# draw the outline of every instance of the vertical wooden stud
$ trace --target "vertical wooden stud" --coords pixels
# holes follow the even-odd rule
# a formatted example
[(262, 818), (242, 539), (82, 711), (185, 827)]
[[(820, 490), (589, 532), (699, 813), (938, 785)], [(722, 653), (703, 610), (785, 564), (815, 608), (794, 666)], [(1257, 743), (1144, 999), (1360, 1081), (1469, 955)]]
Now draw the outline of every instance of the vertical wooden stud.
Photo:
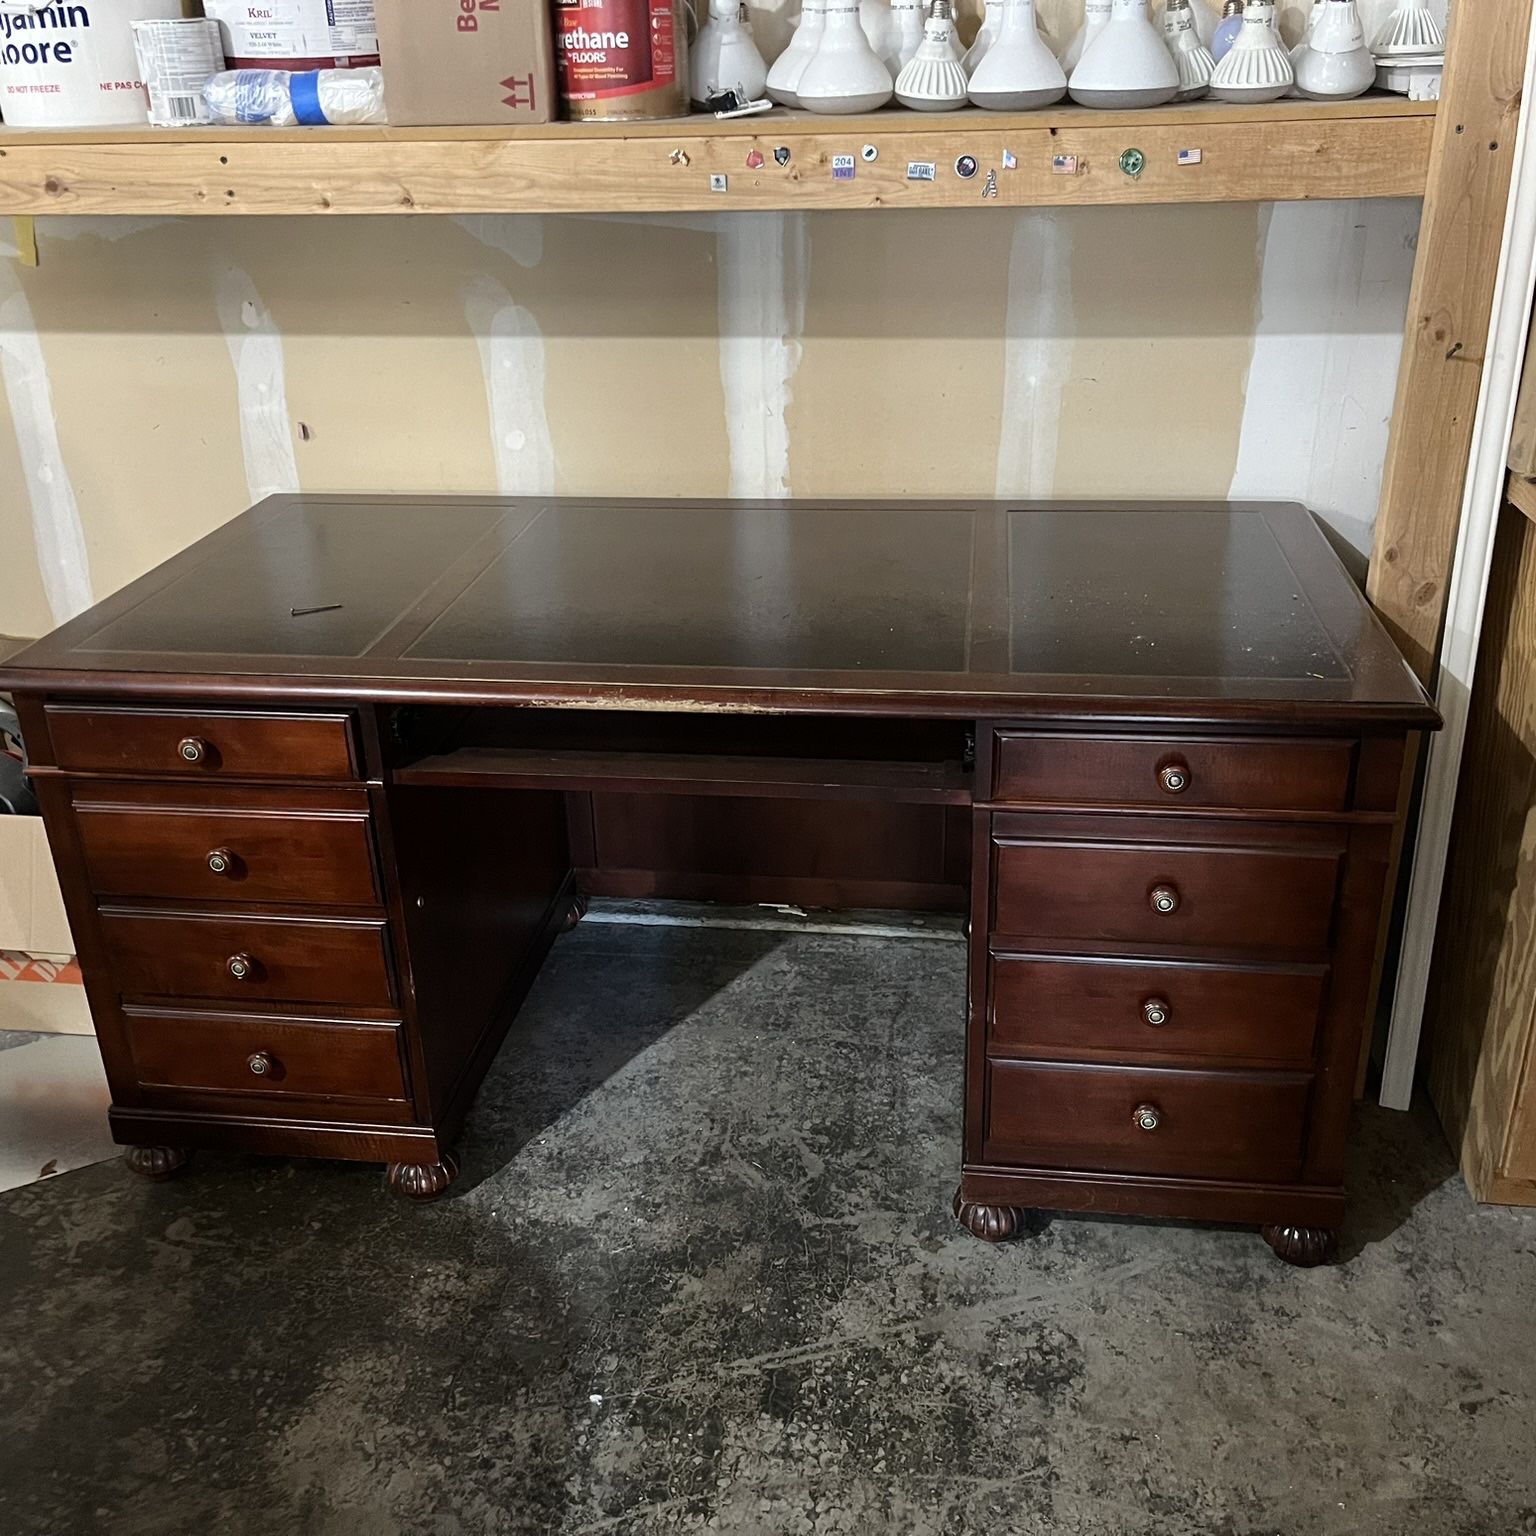
[(1431, 682), (1445, 614), (1508, 202), (1531, 13), (1530, 0), (1457, 0), (1452, 12), (1448, 54), (1430, 161), (1413, 283), (1367, 593), (1421, 680)]

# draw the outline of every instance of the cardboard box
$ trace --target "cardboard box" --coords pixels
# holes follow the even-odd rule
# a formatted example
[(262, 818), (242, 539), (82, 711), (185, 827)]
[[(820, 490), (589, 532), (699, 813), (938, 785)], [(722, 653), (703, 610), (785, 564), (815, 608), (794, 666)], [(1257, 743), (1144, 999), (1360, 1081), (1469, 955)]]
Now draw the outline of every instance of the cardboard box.
[(34, 955), (71, 956), (75, 949), (42, 820), (38, 817), (0, 815), (0, 950), (18, 951)]
[(557, 116), (552, 28), (547, 0), (376, 0), (376, 17), (388, 119), (392, 125), (543, 124)]

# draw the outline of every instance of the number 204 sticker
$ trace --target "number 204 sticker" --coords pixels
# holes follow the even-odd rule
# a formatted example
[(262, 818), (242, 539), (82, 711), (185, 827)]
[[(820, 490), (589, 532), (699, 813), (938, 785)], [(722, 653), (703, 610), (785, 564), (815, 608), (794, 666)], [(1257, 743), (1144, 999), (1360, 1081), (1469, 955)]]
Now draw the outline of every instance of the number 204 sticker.
[(856, 172), (856, 160), (853, 154), (833, 154), (832, 159), (832, 176), (834, 180), (851, 180), (855, 178)]

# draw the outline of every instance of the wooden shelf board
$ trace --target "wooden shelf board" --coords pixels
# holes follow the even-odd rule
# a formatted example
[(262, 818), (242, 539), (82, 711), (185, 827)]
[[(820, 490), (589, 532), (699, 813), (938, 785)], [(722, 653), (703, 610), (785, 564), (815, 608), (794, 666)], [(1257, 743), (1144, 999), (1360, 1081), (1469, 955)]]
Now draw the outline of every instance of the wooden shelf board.
[(971, 804), (970, 776), (959, 763), (810, 759), (626, 752), (541, 751), (526, 749), (468, 747), (420, 760), (394, 773), (398, 785), (458, 785), (462, 786), (810, 799), (866, 798), (872, 793), (891, 801), (961, 805)]
[[(201, 214), (589, 212), (1052, 206), (1420, 196), (1425, 188), (1435, 104), (1371, 96), (1347, 103), (1282, 102), (1261, 106), (1202, 103), (1112, 114), (1070, 107), (1020, 114), (887, 112), (831, 119), (783, 111), (724, 122), (707, 117), (627, 124), (556, 124), (525, 128), (411, 128), (0, 130), (0, 214)], [(1120, 170), (1120, 154), (1131, 147), (1143, 151), (1146, 167), (1137, 178)], [(855, 155), (854, 179), (833, 180), (832, 156)], [(933, 163), (935, 180), (907, 180), (908, 162)], [(978, 173), (963, 180), (954, 167), (962, 153), (976, 157)], [(1053, 170), (1055, 156), (1077, 156), (1076, 175)], [(1199, 164), (1179, 165), (1180, 150), (1200, 150)], [(726, 191), (710, 190), (716, 174), (729, 178)], [(780, 167), (772, 152), (787, 147), (789, 163)], [(754, 150), (764, 158), (760, 169), (746, 165)], [(1004, 151), (1016, 158), (1016, 169), (1004, 170)]]

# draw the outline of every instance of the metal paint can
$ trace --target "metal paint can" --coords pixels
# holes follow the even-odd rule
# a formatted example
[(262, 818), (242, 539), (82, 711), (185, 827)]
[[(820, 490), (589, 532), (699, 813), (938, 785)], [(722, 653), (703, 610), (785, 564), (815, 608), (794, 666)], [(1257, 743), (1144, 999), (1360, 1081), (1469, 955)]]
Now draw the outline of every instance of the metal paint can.
[(689, 112), (687, 0), (555, 0), (555, 47), (560, 91), (567, 118), (586, 121), (620, 121), (684, 116)]

